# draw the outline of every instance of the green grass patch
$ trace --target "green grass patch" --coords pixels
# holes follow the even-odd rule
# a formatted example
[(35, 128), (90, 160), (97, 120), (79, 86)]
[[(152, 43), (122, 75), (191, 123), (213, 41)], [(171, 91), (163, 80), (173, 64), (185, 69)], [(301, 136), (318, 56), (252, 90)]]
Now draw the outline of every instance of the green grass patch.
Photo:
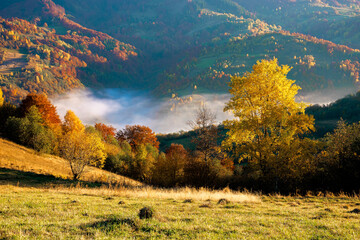
[[(208, 201), (198, 200), (186, 203), (172, 199), (158, 199), (154, 197), (143, 198), (114, 196), (109, 198), (99, 195), (88, 195), (74, 192), (58, 191), (56, 189), (46, 190), (4, 186), (0, 186), (0, 237), (7, 239), (47, 239), (51, 238), (72, 239), (112, 239), (116, 238), (125, 239), (272, 239), (360, 239), (360, 214), (349, 211), (357, 207), (360, 201), (358, 197), (303, 197), (263, 196), (261, 202), (245, 203), (235, 202), (225, 205), (217, 204), (216, 200)], [(140, 209), (145, 206), (152, 206), (157, 213), (153, 219), (139, 219), (138, 214)], [(123, 200), (125, 204), (118, 204)]]

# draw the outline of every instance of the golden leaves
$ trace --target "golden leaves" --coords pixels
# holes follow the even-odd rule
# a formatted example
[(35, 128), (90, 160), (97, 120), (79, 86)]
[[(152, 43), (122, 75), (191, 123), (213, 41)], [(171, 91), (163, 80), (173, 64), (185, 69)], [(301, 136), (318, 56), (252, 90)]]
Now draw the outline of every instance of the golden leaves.
[(224, 146), (231, 147), (234, 143), (250, 149), (255, 149), (254, 153), (248, 152), (252, 157), (259, 160), (272, 153), (276, 146), (284, 143), (288, 143), (298, 135), (313, 129), (314, 119), (304, 114), (306, 105), (307, 104), (295, 102), (295, 97), (300, 87), (296, 85), (294, 80), (287, 79), (287, 74), (292, 68), (286, 65), (279, 66), (276, 57), (272, 60), (265, 60), (259, 61), (253, 67), (253, 72), (246, 72), (242, 77), (233, 76), (230, 85), (230, 92), (232, 96), (230, 100), (226, 105), (224, 111), (232, 110), (236, 119), (225, 121), (224, 124), (229, 130), (227, 139), (223, 143)]

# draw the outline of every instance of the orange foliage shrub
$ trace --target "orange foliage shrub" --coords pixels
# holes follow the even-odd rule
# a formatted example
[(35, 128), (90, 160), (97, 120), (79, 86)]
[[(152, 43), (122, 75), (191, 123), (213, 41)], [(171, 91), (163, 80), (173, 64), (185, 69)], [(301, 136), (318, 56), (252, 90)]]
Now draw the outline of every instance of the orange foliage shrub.
[(166, 157), (171, 164), (176, 164), (182, 161), (183, 162), (187, 159), (187, 155), (188, 153), (184, 147), (180, 144), (176, 144), (172, 143), (168, 150), (167, 148), (166, 155)]

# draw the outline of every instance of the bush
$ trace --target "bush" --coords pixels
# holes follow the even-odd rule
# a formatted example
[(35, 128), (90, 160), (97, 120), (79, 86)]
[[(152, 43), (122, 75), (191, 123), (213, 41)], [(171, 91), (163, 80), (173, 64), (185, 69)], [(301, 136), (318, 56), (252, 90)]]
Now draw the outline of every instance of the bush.
[(21, 144), (28, 147), (32, 148), (37, 151), (47, 153), (52, 153), (54, 148), (56, 139), (53, 132), (48, 128), (42, 125), (43, 121), (36, 107), (32, 106), (27, 113), (24, 118), (20, 118), (12, 117), (8, 118), (5, 125), (6, 130), (5, 135), (8, 138), (13, 141)]
[(154, 214), (154, 210), (150, 207), (145, 207), (141, 209), (140, 208), (139, 214), (139, 218), (142, 219), (148, 219), (152, 218)]

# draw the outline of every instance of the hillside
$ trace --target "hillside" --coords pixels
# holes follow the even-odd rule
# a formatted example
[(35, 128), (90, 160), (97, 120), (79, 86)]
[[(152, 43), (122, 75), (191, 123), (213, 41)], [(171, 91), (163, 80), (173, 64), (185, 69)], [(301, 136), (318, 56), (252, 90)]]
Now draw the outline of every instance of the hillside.
[[(14, 175), (13, 171), (20, 171), (16, 174), (26, 176), (26, 173), (40, 174), (43, 175), (52, 176), (58, 179), (58, 180), (71, 179), (72, 174), (71, 173), (70, 167), (67, 161), (61, 158), (49, 155), (42, 155), (37, 153), (33, 150), (24, 147), (3, 139), (0, 139), (0, 167), (1, 171), (0, 178), (0, 183), (9, 181)], [(117, 183), (121, 185), (132, 186), (142, 186), (143, 184), (134, 180), (118, 175), (93, 167), (88, 167), (85, 172), (81, 180), (91, 182), (99, 182), (116, 184)], [(26, 180), (32, 181), (35, 176), (31, 176), (27, 179), (17, 178), (19, 183), (22, 185), (26, 185)]]
[(359, 113), (360, 105), (360, 92), (355, 93), (357, 94), (347, 96), (329, 104), (325, 105), (317, 105), (311, 106), (306, 109), (306, 113), (314, 116), (315, 120), (315, 125), (317, 130), (315, 136), (320, 137), (324, 136), (327, 132), (331, 132), (335, 129), (337, 125), (339, 120), (342, 119), (347, 123), (351, 124), (353, 123), (360, 122), (360, 111)]
[[(3, 11), (0, 11), (0, 15), (21, 17), (31, 20), (38, 16), (42, 21), (46, 20), (49, 25), (64, 32), (69, 28), (68, 21), (81, 24), (89, 29), (94, 29), (106, 33), (119, 40), (135, 46), (139, 53), (138, 57), (124, 66), (124, 75), (115, 74), (115, 68), (107, 69), (101, 75), (96, 74), (90, 79), (94, 82), (107, 87), (126, 87), (141, 88), (145, 90), (151, 90), (162, 84), (165, 79), (157, 76), (182, 61), (193, 58), (204, 45), (211, 43), (213, 39), (219, 37), (227, 40), (230, 32), (233, 36), (262, 32), (269, 32), (279, 29), (275, 26), (271, 26), (261, 21), (254, 19), (247, 15), (243, 16), (246, 12), (242, 7), (224, 0), (220, 1), (181, 1), (167, 0), (145, 1), (141, 0), (128, 2), (108, 0), (102, 2), (81, 0), (75, 1), (42, 1), (44, 11), (27, 9), (19, 12), (19, 6), (15, 4), (4, 4)], [(89, 66), (87, 70), (92, 72), (87, 75), (96, 73), (96, 70), (90, 70), (94, 66)], [(48, 4), (54, 10), (48, 11)], [(140, 79), (144, 84), (138, 83)], [(35, 0), (26, 0), (31, 1), (40, 2)], [(119, 82), (128, 84), (119, 84)]]
[(358, 33), (359, 28), (360, 6), (360, 2), (351, 0), (323, 0), (319, 1), (305, 0), (298, 1), (284, 0), (261, 0), (255, 1), (235, 0), (241, 5), (249, 11), (255, 14), (256, 17), (270, 24), (276, 24), (281, 26), (285, 29), (292, 32), (299, 32), (332, 41), (336, 43), (348, 45), (355, 48), (360, 48), (360, 37)]
[(266, 59), (278, 58), (280, 64), (285, 64), (293, 67), (289, 74), (289, 78), (296, 80), (296, 84), (300, 85), (303, 89), (302, 93), (316, 90), (359, 87), (360, 57), (360, 51), (343, 45), (338, 45), (331, 42), (300, 34), (294, 34), (284, 31), (277, 33), (268, 33), (255, 36), (235, 37), (224, 43), (220, 43), (216, 46), (206, 48), (195, 58), (191, 61), (185, 62), (172, 71), (167, 72), (163, 75), (166, 83), (159, 86), (157, 90), (164, 93), (170, 89), (174, 91), (177, 89), (183, 94), (189, 94), (193, 92), (195, 84), (197, 91), (204, 89), (213, 92), (227, 92), (227, 83), (232, 75), (241, 75), (246, 71), (251, 71), (251, 67), (259, 60)]
[[(360, 65), (359, 61), (358, 38), (356, 20), (359, 14), (359, 4), (355, 1), (284, 1), (264, 0), (253, 2), (238, 0), (194, 0), (190, 1), (160, 0), (150, 1), (138, 0), (129, 2), (110, 0), (99, 1), (91, 0), (22, 0), (0, 2), (0, 17), (18, 17), (26, 20), (3, 19), (3, 32), (12, 31), (20, 39), (26, 39), (33, 48), (41, 49), (45, 48), (57, 53), (61, 59), (61, 68), (55, 54), (49, 58), (30, 50), (25, 46), (2, 46), (5, 50), (6, 63), (3, 67), (1, 86), (9, 99), (16, 101), (30, 91), (42, 91), (52, 95), (66, 92), (71, 89), (80, 87), (113, 88), (128, 88), (150, 91), (158, 96), (185, 95), (193, 93), (195, 87), (199, 93), (209, 92), (222, 93), (227, 92), (227, 83), (231, 75), (245, 73), (259, 59), (277, 57), (280, 63), (294, 67), (289, 76), (302, 87), (304, 92), (316, 90), (358, 87)], [(18, 23), (28, 25), (27, 29), (37, 28), (37, 32), (26, 33), (18, 27), (11, 27)], [(61, 51), (69, 54), (71, 60), (78, 64), (64, 62)], [(37, 71), (30, 65), (36, 65), (48, 70), (44, 73)], [(8, 51), (15, 51), (14, 58), (8, 58)], [(352, 48), (347, 46), (335, 44), (350, 44)], [(26, 73), (19, 71), (27, 68)], [(34, 59), (37, 54), (41, 59)], [(4, 39), (12, 39), (11, 35)]]
[[(114, 78), (117, 80), (114, 85), (123, 87), (128, 85), (129, 75), (125, 72), (128, 70), (121, 68), (129, 59), (137, 56), (136, 49), (132, 46), (118, 41), (106, 34), (85, 28), (73, 22), (64, 21), (63, 25), (67, 27), (62, 35), (56, 31), (57, 27), (53, 26), (49, 27), (46, 21), (37, 18), (31, 23), (25, 20), (17, 18), (5, 19), (0, 17), (0, 86), (9, 101), (16, 102), (25, 97), (28, 92), (43, 92), (49, 95), (61, 94), (69, 91), (75, 88), (81, 88), (85, 86), (102, 86)], [(110, 76), (103, 80), (104, 76)]]

